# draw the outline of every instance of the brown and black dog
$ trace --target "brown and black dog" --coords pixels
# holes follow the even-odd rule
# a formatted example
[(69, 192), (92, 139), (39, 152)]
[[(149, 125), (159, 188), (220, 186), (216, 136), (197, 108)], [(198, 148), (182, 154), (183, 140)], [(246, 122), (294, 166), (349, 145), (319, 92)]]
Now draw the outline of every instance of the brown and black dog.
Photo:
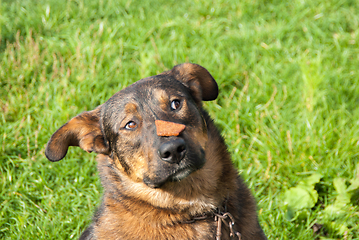
[(93, 222), (79, 239), (236, 239), (249, 240), (266, 238), (257, 220), (256, 205), (253, 197), (233, 166), (223, 138), (208, 114), (202, 107), (202, 101), (216, 100), (218, 93), (217, 83), (206, 69), (196, 64), (186, 63), (176, 66), (171, 70), (155, 76), (143, 79), (116, 93), (108, 101), (91, 111), (85, 112), (73, 118), (54, 133), (48, 143), (45, 152), (48, 159), (52, 161), (58, 161), (65, 157), (69, 146), (78, 146), (88, 152), (98, 152), (98, 168), (104, 189), (102, 202), (94, 217)]

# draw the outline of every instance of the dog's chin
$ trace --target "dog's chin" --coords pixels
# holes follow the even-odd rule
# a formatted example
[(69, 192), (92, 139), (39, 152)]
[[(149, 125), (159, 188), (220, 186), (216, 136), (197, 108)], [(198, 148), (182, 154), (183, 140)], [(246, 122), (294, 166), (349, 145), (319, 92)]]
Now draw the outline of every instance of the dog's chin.
[(179, 182), (187, 177), (193, 172), (197, 170), (198, 169), (191, 168), (187, 167), (189, 168), (184, 168), (176, 170), (175, 172), (164, 177), (156, 177), (155, 179), (151, 179), (147, 177), (144, 178), (143, 181), (146, 185), (152, 188), (158, 188), (162, 187), (165, 183), (170, 182)]

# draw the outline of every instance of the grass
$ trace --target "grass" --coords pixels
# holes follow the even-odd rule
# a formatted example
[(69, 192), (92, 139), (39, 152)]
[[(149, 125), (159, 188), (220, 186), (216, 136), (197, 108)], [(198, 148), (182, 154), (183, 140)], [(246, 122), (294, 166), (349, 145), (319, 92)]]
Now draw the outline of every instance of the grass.
[[(325, 207), (331, 205), (340, 194), (333, 185), (334, 178), (342, 178), (348, 186), (359, 177), (358, 162), (359, 156), (359, 2), (351, 0), (334, 1), (300, 0), (290, 2), (273, 0), (213, 1), (126, 1), (80, 0), (58, 1), (2, 0), (0, 9), (0, 239), (76, 239), (90, 221), (92, 214), (99, 202), (102, 191), (96, 170), (95, 156), (72, 148), (64, 161), (52, 164), (44, 157), (44, 146), (53, 132), (72, 117), (83, 111), (92, 109), (105, 101), (114, 93), (139, 79), (159, 73), (181, 62), (194, 62), (206, 67), (219, 83), (220, 96), (217, 100), (204, 104), (222, 130), (236, 165), (257, 199), (260, 221), (269, 239), (359, 239), (359, 206), (354, 194), (352, 203), (344, 205), (345, 214), (329, 217), (324, 214)], [(285, 192), (313, 173), (319, 173), (323, 176), (315, 188), (319, 195), (316, 205), (308, 209), (306, 217), (287, 220), (283, 197)], [(317, 235), (313, 235), (313, 223), (323, 224), (324, 228)]]

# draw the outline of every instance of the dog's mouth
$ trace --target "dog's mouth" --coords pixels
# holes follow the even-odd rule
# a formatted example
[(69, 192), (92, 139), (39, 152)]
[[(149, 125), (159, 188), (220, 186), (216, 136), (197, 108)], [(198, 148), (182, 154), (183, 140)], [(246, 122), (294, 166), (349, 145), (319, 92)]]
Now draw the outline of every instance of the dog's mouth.
[(157, 177), (153, 179), (148, 178), (150, 177), (145, 177), (143, 180), (144, 183), (148, 186), (152, 188), (158, 188), (162, 186), (167, 182), (179, 182), (187, 177), (193, 172), (198, 169), (190, 166), (186, 166), (188, 167), (181, 168), (176, 170), (172, 173), (167, 176)]
[(190, 175), (190, 174), (195, 170), (189, 167), (185, 168), (184, 168), (177, 171), (169, 177), (170, 181), (174, 182), (178, 182)]

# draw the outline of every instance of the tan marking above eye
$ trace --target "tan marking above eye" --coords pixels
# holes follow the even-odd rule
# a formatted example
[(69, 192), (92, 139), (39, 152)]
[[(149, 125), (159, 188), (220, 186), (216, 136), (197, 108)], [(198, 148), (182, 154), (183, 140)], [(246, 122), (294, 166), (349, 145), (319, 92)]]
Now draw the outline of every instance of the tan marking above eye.
[(159, 107), (162, 109), (166, 109), (167, 103), (168, 105), (169, 98), (167, 94), (164, 90), (160, 89), (154, 89), (153, 91), (153, 95), (157, 100), (159, 104)]
[(126, 114), (133, 113), (137, 112), (138, 111), (137, 109), (137, 105), (136, 105), (133, 103), (130, 103), (126, 104), (125, 108), (125, 112)]

